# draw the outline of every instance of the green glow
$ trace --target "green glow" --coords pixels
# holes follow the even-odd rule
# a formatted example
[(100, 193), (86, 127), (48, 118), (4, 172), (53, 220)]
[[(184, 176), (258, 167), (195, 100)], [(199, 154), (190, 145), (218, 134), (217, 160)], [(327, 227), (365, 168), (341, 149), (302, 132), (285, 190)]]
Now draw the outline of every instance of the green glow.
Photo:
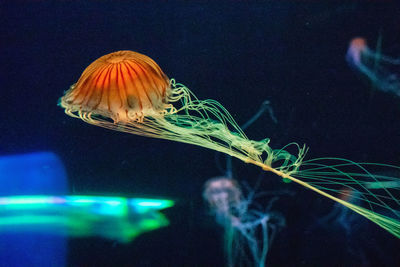
[(142, 207), (147, 207), (153, 209), (163, 209), (171, 207), (175, 204), (174, 203), (172, 200), (157, 200), (151, 199), (153, 200), (146, 199), (136, 198), (130, 200), (130, 204)]
[(69, 236), (100, 236), (124, 242), (129, 242), (135, 237), (144, 232), (150, 231), (168, 225), (168, 221), (158, 210), (173, 206), (174, 202), (172, 200), (133, 198), (129, 199), (120, 197), (92, 196), (49, 196), (37, 195), (35, 196), (22, 196), (0, 197), (0, 232), (42, 232), (54, 234), (61, 234)]
[(400, 187), (400, 181), (381, 181), (377, 182), (372, 182), (366, 183), (366, 187), (369, 189), (382, 189), (386, 188), (399, 189)]

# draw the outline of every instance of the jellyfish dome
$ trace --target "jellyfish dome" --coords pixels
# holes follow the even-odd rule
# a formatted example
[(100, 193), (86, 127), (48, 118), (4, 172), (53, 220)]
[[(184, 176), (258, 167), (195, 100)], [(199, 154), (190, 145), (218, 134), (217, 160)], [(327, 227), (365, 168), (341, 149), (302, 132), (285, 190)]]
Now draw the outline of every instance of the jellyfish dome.
[(69, 112), (83, 112), (91, 114), (96, 114), (111, 118), (115, 121), (142, 121), (144, 116), (150, 115), (155, 116), (163, 112), (164, 106), (169, 88), (169, 79), (155, 62), (149, 57), (139, 53), (131, 51), (118, 51), (102, 56), (89, 65), (84, 71), (76, 84), (72, 85), (71, 87), (61, 99), (61, 106), (65, 108)]
[(358, 65), (358, 64), (362, 64), (361, 60), (362, 54), (369, 50), (368, 45), (367, 47), (367, 42), (364, 38), (358, 37), (351, 39), (349, 46), (346, 56), (347, 61), (351, 64)]

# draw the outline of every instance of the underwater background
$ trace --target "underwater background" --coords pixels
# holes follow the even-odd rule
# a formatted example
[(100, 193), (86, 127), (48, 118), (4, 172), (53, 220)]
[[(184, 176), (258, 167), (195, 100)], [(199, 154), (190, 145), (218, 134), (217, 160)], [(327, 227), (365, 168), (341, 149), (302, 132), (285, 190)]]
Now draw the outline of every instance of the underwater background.
[[(70, 194), (100, 194), (116, 196), (168, 198), (175, 200), (175, 206), (164, 211), (170, 222), (169, 226), (139, 236), (132, 243), (124, 244), (98, 237), (68, 239), (67, 266), (224, 266), (223, 230), (215, 221), (202, 197), (203, 185), (211, 177), (223, 175), (224, 156), (217, 156), (214, 151), (186, 144), (132, 135), (95, 127), (67, 116), (57, 104), (64, 91), (77, 81), (85, 67), (100, 56), (117, 50), (133, 50), (147, 55), (154, 59), (168, 76), (186, 85), (201, 99), (216, 99), (229, 111), (240, 126), (254, 115), (264, 100), (270, 100), (277, 124), (266, 113), (245, 131), (249, 139), (271, 138), (271, 147), (278, 148), (290, 142), (309, 145), (308, 158), (331, 156), (346, 158), (358, 162), (377, 162), (400, 166), (400, 98), (394, 94), (379, 91), (364, 77), (348, 66), (345, 57), (350, 39), (363, 36), (373, 50), (378, 39), (382, 37), (382, 53), (400, 58), (400, 4), (395, 1), (357, 1), (350, 3), (320, 3), (316, 1), (266, 1), (258, 3), (238, 2), (205, 3), (160, 2), (142, 3), (132, 2), (56, 1), (1, 1), (0, 6), (0, 84), (1, 88), (0, 137), (0, 156), (40, 151), (52, 151), (60, 157), (66, 168)], [(279, 177), (233, 159), (233, 169), (236, 180), (253, 188), (261, 176), (257, 190), (278, 197), (271, 209), (285, 217), (286, 225), (275, 237), (267, 255), (267, 266), (399, 266), (399, 240), (363, 217), (356, 215), (346, 217), (346, 226), (322, 221), (335, 207), (335, 203), (296, 184), (283, 182)], [(400, 75), (400, 68), (393, 69), (394, 75)], [(268, 206), (266, 197), (259, 205)], [(400, 173), (388, 173), (393, 176), (400, 177)]]

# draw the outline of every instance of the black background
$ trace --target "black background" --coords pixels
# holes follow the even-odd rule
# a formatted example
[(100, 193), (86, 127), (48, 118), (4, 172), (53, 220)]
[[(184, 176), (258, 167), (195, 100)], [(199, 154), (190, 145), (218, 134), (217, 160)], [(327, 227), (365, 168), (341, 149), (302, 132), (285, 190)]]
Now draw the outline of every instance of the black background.
[[(44, 150), (56, 152), (64, 162), (69, 178), (71, 194), (104, 194), (130, 196), (167, 197), (177, 201), (176, 206), (165, 212), (171, 222), (170, 226), (141, 236), (128, 245), (98, 238), (69, 240), (68, 266), (220, 266), (224, 264), (222, 230), (209, 215), (201, 196), (203, 184), (208, 178), (223, 174), (217, 167), (214, 151), (190, 145), (115, 132), (92, 126), (66, 116), (57, 104), (59, 98), (79, 77), (84, 68), (100, 56), (118, 50), (133, 50), (149, 55), (159, 64), (166, 74), (189, 87), (201, 99), (210, 98), (220, 101), (240, 124), (246, 122), (257, 110), (263, 99), (271, 100), (279, 124), (275, 124), (265, 114), (245, 132), (252, 139), (271, 138), (271, 146), (276, 149), (292, 141), (310, 146), (309, 157), (337, 156), (358, 161), (400, 164), (400, 98), (373, 89), (368, 81), (350, 69), (344, 58), (349, 41), (356, 36), (365, 37), (373, 49), (380, 34), (383, 41), (383, 53), (400, 57), (400, 5), (390, 1), (356, 1), (349, 3), (319, 3), (312, 1), (266, 1), (258, 3), (236, 2), (221, 2), (217, 4), (172, 2), (149, 3), (94, 1), (19, 2), (3, 1), (0, 5), (0, 105), (0, 153), (4, 155)], [(271, 266), (376, 266), (382, 264), (389, 266), (399, 262), (399, 240), (363, 218), (356, 216), (349, 234), (339, 227), (320, 227), (318, 220), (331, 211), (334, 203), (297, 185), (283, 183), (275, 175), (263, 174), (261, 190), (268, 192), (292, 192), (281, 197), (273, 208), (287, 218), (287, 225), (278, 235), (269, 252), (267, 263)], [(259, 169), (234, 160), (235, 177), (253, 186), (260, 174)]]

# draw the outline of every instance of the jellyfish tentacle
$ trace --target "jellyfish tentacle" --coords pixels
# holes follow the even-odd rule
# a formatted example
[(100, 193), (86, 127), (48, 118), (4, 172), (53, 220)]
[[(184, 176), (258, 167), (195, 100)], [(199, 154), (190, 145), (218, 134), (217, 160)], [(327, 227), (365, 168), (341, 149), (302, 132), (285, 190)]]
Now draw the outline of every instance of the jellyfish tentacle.
[[(176, 107), (178, 113), (170, 113), (166, 112), (164, 116), (144, 117), (142, 121), (133, 121), (122, 124), (118, 122), (114, 124), (96, 114), (82, 115), (83, 120), (92, 124), (115, 130), (152, 137), (167, 139), (196, 145), (222, 152), (248, 163), (260, 166), (263, 170), (272, 172), (282, 177), (290, 180), (308, 188), (345, 206), (374, 222), (396, 236), (400, 238), (400, 224), (398, 219), (385, 216), (374, 212), (372, 208), (367, 209), (342, 200), (328, 193), (330, 187), (322, 187), (311, 181), (315, 179), (319, 182), (325, 182), (331, 186), (337, 184), (342, 185), (344, 181), (348, 184), (351, 182), (364, 189), (360, 198), (369, 205), (382, 208), (397, 214), (385, 201), (390, 200), (399, 205), (398, 201), (386, 188), (385, 198), (373, 193), (365, 188), (362, 182), (356, 179), (351, 175), (341, 171), (337, 168), (349, 165), (361, 167), (352, 161), (345, 161), (336, 166), (319, 165), (315, 160), (303, 161), (308, 150), (306, 146), (301, 146), (296, 143), (291, 143), (280, 149), (272, 149), (269, 145), (269, 139), (258, 141), (249, 140), (242, 132), (231, 132), (228, 127), (232, 124), (234, 129), (236, 124), (223, 110), (218, 114), (218, 102), (213, 101), (199, 102), (193, 101), (189, 104), (188, 99), (192, 99), (189, 91), (184, 92), (186, 88), (180, 85), (177, 90), (184, 99), (185, 111)], [(360, 169), (365, 172), (358, 177), (366, 177), (373, 181), (380, 181), (363, 168)], [(297, 151), (297, 157), (287, 151), (293, 148)], [(190, 116), (192, 109), (197, 116)], [(338, 182), (337, 177), (344, 180), (342, 182)], [(368, 196), (372, 196), (376, 201), (372, 201)], [(334, 188), (332, 192), (338, 192)], [(212, 112), (213, 116), (207, 113)], [(173, 93), (175, 88), (171, 88)], [(324, 158), (327, 160), (332, 158)]]
[[(120, 117), (116, 114), (123, 114), (124, 109), (117, 109), (91, 106), (89, 98), (82, 102), (73, 102), (77, 90), (93, 93), (91, 95), (98, 96), (102, 91), (93, 92), (94, 88), (82, 88), (92, 83), (78, 83), (72, 86), (60, 100), (60, 105), (64, 108), (66, 114), (76, 118), (78, 117), (88, 123), (109, 129), (139, 135), (176, 141), (195, 145), (215, 150), (237, 158), (244, 162), (258, 166), (264, 170), (272, 172), (285, 179), (290, 180), (343, 205), (372, 221), (400, 239), (400, 202), (397, 198), (399, 194), (394, 186), (389, 184), (400, 184), (400, 179), (392, 177), (373, 175), (366, 167), (382, 167), (389, 168), (399, 171), (399, 167), (382, 164), (360, 164), (347, 160), (335, 158), (323, 158), (311, 160), (304, 160), (308, 148), (292, 142), (280, 149), (271, 149), (268, 138), (258, 141), (249, 139), (230, 114), (219, 102), (210, 99), (200, 100), (185, 86), (172, 79), (169, 80), (154, 61), (146, 56), (130, 51), (121, 51), (104, 56), (88, 67), (88, 73), (98, 74), (97, 68), (103, 73), (105, 69), (104, 64), (115, 64), (130, 60), (129, 67), (138, 69), (137, 76), (129, 76), (130, 81), (125, 85), (130, 88), (133, 99), (148, 104), (144, 107), (136, 107), (129, 109), (127, 117)], [(361, 204), (357, 205), (341, 199), (333, 195), (339, 192), (338, 186), (344, 186), (357, 192)], [(160, 81), (164, 98), (158, 98), (156, 103), (150, 99), (152, 94), (160, 96), (155, 90), (159, 90), (158, 86), (148, 82), (149, 74), (154, 81)], [(358, 53), (363, 53), (366, 49), (361, 42), (359, 46), (350, 51), (354, 55), (353, 62), (357, 63), (361, 58)], [(110, 83), (104, 83), (98, 90), (107, 90)], [(110, 101), (120, 101), (120, 99), (108, 96)], [(332, 160), (340, 161), (329, 165), (325, 163)], [(369, 183), (374, 183), (374, 187), (369, 187)], [(120, 79), (129, 78), (121, 75)], [(378, 194), (372, 191), (379, 190)], [(140, 89), (137, 84), (141, 84)]]

